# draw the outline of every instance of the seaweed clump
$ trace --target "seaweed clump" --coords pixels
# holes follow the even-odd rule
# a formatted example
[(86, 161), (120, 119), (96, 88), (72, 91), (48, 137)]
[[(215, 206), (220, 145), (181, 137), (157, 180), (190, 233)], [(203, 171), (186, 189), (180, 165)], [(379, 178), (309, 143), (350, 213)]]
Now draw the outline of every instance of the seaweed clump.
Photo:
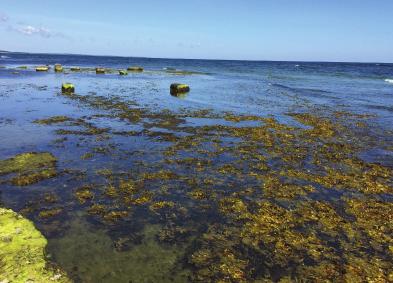
[(72, 121), (72, 119), (66, 116), (55, 116), (44, 119), (39, 119), (34, 121), (34, 123), (44, 125), (50, 125), (55, 124), (62, 123), (70, 121)]
[(0, 282), (71, 282), (67, 277), (64, 272), (54, 267), (50, 267), (46, 261), (44, 253), (47, 241), (44, 237), (34, 226), (32, 222), (24, 218), (20, 215), (9, 209), (0, 208)]
[(50, 153), (45, 152), (41, 153), (33, 152), (18, 154), (12, 158), (0, 161), (0, 175), (8, 175), (14, 173), (15, 175), (11, 177), (10, 182), (14, 185), (21, 186), (25, 186), (33, 184), (43, 180), (51, 178), (57, 176), (56, 163), (56, 158)]

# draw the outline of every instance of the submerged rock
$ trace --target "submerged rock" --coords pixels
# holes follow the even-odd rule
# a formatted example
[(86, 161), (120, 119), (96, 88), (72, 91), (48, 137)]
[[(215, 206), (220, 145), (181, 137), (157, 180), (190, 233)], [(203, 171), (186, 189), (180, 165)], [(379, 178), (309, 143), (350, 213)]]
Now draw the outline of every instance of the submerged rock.
[(143, 72), (144, 70), (144, 68), (139, 66), (131, 66), (133, 67), (128, 67), (127, 70), (133, 72)]
[(128, 72), (125, 70), (119, 70), (119, 75), (128, 75)]
[(38, 66), (37, 68), (36, 66), (36, 71), (39, 72), (46, 72), (50, 69), (49, 68), (48, 66)]
[(63, 272), (49, 267), (45, 259), (45, 248), (48, 242), (43, 235), (35, 228), (33, 223), (15, 212), (9, 209), (0, 208), (0, 282), (71, 282)]
[(98, 67), (97, 69), (96, 67), (96, 74), (105, 74), (105, 68)]
[(190, 91), (190, 87), (188, 85), (184, 84), (181, 84), (175, 83), (170, 86), (170, 91), (171, 95), (176, 96), (180, 96), (178, 95), (184, 94)]
[(75, 88), (73, 84), (69, 83), (63, 83), (62, 86), (62, 93), (65, 94), (71, 94), (75, 92)]
[(16, 175), (9, 180), (14, 185), (21, 186), (25, 186), (36, 183), (42, 180), (46, 179), (51, 178), (57, 175), (56, 166), (56, 158), (52, 154), (45, 152), (44, 153), (28, 152), (29, 153), (18, 154), (12, 158), (0, 161), (0, 176), (15, 173)]
[(55, 72), (63, 72), (63, 68), (61, 64), (55, 64), (54, 68)]

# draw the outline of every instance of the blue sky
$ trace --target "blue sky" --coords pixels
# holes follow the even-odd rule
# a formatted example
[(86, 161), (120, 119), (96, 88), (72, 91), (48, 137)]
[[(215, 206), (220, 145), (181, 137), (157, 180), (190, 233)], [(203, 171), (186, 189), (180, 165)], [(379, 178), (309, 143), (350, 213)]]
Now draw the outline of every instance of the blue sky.
[(176, 58), (237, 59), (264, 60), (344, 61), (371, 62), (393, 62), (393, 0), (226, 0), (162, 1), (154, 0), (132, 1), (119, 0), (113, 1), (69, 0), (65, 1), (41, 0), (0, 0), (0, 50), (58, 53), (74, 53), (85, 54)]

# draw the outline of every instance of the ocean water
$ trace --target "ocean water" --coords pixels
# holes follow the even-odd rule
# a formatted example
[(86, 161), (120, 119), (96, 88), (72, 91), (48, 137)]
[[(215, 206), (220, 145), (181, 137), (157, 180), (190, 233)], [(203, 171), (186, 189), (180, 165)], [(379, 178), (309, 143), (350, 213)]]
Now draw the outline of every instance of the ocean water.
[[(392, 201), (393, 135), (393, 64), (225, 61), (133, 58), (99, 56), (3, 53), (0, 62), (0, 161), (27, 152), (48, 152), (57, 158), (56, 176), (25, 186), (18, 186), (9, 182), (9, 176), (0, 176), (0, 204), (18, 211), (34, 222), (37, 227), (48, 239), (47, 255), (49, 261), (63, 269), (76, 282), (246, 282), (265, 279), (275, 281), (281, 278), (308, 279), (312, 271), (303, 272), (301, 266), (318, 267), (332, 259), (314, 258), (290, 244), (292, 239), (281, 239), (282, 227), (268, 237), (264, 232), (278, 228), (270, 223), (260, 223), (260, 233), (250, 229), (250, 223), (259, 223), (253, 216), (266, 201), (289, 210), (306, 201), (327, 202), (344, 221), (351, 222), (345, 201), (360, 196), (380, 200), (390, 206)], [(377, 163), (379, 171), (371, 178), (352, 186), (340, 179), (330, 187), (322, 182), (284, 175), (282, 170), (298, 170), (312, 175), (319, 163), (309, 161), (312, 155), (325, 146), (332, 151), (336, 159), (323, 155), (323, 161), (339, 172), (347, 170), (348, 160), (360, 167), (347, 175), (359, 181)], [(362, 260), (380, 260), (388, 263), (381, 267), (387, 277), (389, 252), (381, 252), (389, 240), (367, 247), (366, 258), (352, 242), (341, 243), (348, 237), (339, 232), (333, 236), (327, 232), (318, 238), (322, 247), (329, 246), (342, 261), (334, 259), (333, 266), (351, 265), (354, 254)], [(280, 176), (274, 187), (282, 189), (281, 184), (312, 185), (316, 188), (310, 193), (303, 190), (291, 196), (267, 195), (267, 180), (273, 176)], [(190, 85), (191, 91), (182, 97), (170, 96), (169, 85), (176, 82)], [(299, 112), (334, 120), (334, 135), (326, 135), (330, 128), (325, 120), (302, 120), (295, 117)], [(64, 65), (65, 72), (35, 72), (35, 65)], [(116, 70), (130, 66), (143, 66), (144, 72), (131, 72), (126, 76), (119, 76)], [(74, 83), (76, 95), (69, 96), (61, 94), (61, 85), (65, 82)], [(288, 261), (274, 257), (275, 249), (284, 250), (283, 240), (289, 250)], [(66, 121), (44, 124), (36, 120), (66, 115)], [(302, 224), (293, 230), (324, 231), (320, 226)], [(113, 70), (100, 76), (92, 69), (99, 66)], [(316, 139), (307, 130), (321, 126)], [(352, 229), (363, 234), (366, 228), (360, 224)], [(68, 67), (81, 66), (83, 71), (73, 73)], [(42, 211), (57, 211), (52, 216), (43, 217)], [(303, 162), (291, 160), (303, 152)], [(270, 131), (260, 127), (261, 121), (270, 125)], [(367, 243), (371, 240), (360, 235), (358, 241)], [(267, 135), (271, 135), (273, 146), (268, 146)], [(343, 247), (348, 247), (348, 255), (343, 256)], [(251, 238), (260, 239), (257, 244), (249, 242)], [(330, 280), (341, 280), (332, 273)], [(335, 143), (343, 145), (341, 149), (333, 147)], [(268, 246), (272, 237), (276, 246)], [(297, 137), (295, 142), (284, 137)], [(259, 166), (262, 159), (267, 168)], [(388, 229), (384, 234), (391, 239)]]

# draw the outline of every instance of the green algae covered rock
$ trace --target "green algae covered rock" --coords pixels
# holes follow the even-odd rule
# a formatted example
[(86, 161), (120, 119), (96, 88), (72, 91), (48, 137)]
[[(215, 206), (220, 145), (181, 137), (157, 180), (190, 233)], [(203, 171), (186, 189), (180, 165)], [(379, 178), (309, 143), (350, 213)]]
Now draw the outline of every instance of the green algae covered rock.
[(20, 215), (9, 209), (0, 208), (0, 282), (71, 282), (63, 272), (48, 265), (45, 259), (45, 248), (48, 242), (45, 238), (34, 226), (32, 222), (24, 218)]
[(54, 68), (55, 72), (63, 72), (63, 68), (61, 64), (55, 64)]
[(119, 70), (119, 75), (128, 75), (128, 72), (125, 70)]
[(36, 71), (39, 72), (46, 72), (50, 69), (49, 68), (48, 66), (38, 66), (37, 68), (36, 66)]
[(143, 72), (144, 70), (142, 67), (138, 66), (131, 66), (133, 67), (128, 67), (127, 70), (133, 72)]
[(44, 153), (28, 152), (29, 153), (18, 154), (12, 158), (0, 161), (0, 176), (13, 174), (9, 181), (14, 185), (21, 186), (25, 186), (33, 184), (43, 180), (51, 178), (57, 176), (56, 165), (56, 158), (52, 154), (45, 152)]
[(62, 86), (62, 93), (65, 94), (71, 94), (75, 92), (75, 88), (73, 84), (69, 83), (63, 83)]
[(105, 74), (105, 68), (99, 67), (97, 68), (96, 69), (96, 74)]
[(184, 84), (181, 84), (175, 83), (170, 86), (170, 91), (171, 95), (176, 96), (180, 96), (178, 95), (184, 94), (190, 91), (190, 87), (188, 85)]

